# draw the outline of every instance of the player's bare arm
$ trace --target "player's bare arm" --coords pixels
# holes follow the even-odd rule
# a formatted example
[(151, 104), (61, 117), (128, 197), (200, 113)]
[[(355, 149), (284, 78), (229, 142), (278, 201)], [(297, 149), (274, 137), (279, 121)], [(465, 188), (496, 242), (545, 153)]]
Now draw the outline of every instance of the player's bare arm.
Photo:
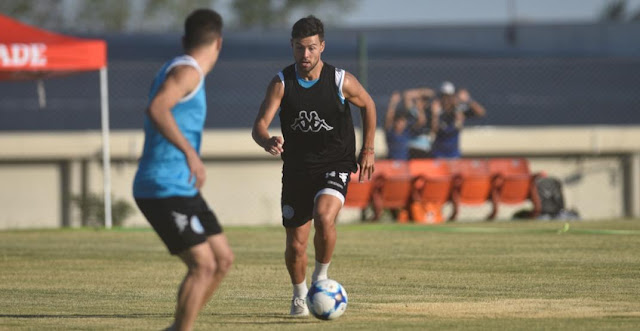
[(156, 95), (152, 100), (147, 110), (149, 117), (162, 135), (184, 153), (191, 172), (189, 182), (195, 177), (195, 187), (200, 189), (206, 179), (206, 173), (205, 168), (197, 152), (184, 136), (181, 132), (170, 110), (178, 103), (180, 99), (192, 92), (199, 84), (201, 77), (198, 71), (194, 68), (190, 66), (176, 66), (167, 76)]
[(254, 141), (266, 151), (273, 155), (279, 155), (284, 151), (283, 146), (284, 140), (282, 136), (270, 136), (268, 129), (276, 113), (280, 106), (281, 101), (284, 94), (284, 87), (279, 77), (275, 76), (269, 84), (264, 100), (261, 104), (260, 109), (253, 126), (252, 135)]
[(352, 74), (346, 72), (342, 89), (345, 99), (354, 105), (360, 108), (363, 121), (363, 143), (359, 158), (360, 174), (359, 181), (363, 181), (365, 178), (370, 179), (374, 171), (374, 142), (376, 126), (376, 114), (375, 103), (369, 94)]

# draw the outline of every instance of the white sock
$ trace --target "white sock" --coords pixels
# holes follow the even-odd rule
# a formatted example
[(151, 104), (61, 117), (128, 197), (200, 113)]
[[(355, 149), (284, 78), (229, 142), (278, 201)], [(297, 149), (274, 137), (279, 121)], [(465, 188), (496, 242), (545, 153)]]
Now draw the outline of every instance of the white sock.
[(312, 275), (312, 283), (313, 283), (319, 280), (323, 280), (328, 278), (327, 274), (329, 266), (331, 262), (324, 264), (317, 261), (315, 261), (315, 267), (314, 271)]
[(293, 284), (293, 296), (295, 297), (302, 298), (306, 297), (308, 290), (307, 286), (306, 281), (301, 282), (303, 283), (297, 284)]

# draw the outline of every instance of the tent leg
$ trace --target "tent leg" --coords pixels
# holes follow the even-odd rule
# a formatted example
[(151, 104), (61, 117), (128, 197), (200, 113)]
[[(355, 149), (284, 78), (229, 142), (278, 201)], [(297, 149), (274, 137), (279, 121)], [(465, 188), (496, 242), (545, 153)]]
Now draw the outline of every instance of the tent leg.
[(100, 69), (100, 84), (101, 106), (102, 145), (103, 173), (104, 201), (105, 227), (109, 230), (112, 226), (111, 190), (110, 169), (110, 156), (109, 133), (109, 118), (108, 95), (108, 89), (107, 68), (106, 66)]
[(70, 215), (71, 197), (70, 179), (71, 177), (71, 162), (67, 160), (68, 161), (60, 161), (59, 164), (60, 177), (61, 211), (61, 227), (70, 227), (71, 225)]
[(44, 109), (46, 106), (46, 93), (43, 80), (38, 78), (37, 83), (37, 90), (39, 106), (40, 109)]

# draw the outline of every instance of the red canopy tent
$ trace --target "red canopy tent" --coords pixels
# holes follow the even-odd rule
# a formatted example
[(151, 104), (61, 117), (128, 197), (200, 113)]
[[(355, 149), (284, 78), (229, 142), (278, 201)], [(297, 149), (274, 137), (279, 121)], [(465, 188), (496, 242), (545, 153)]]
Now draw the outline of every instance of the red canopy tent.
[(105, 224), (107, 228), (111, 228), (111, 200), (109, 138), (109, 112), (108, 107), (106, 42), (102, 40), (86, 39), (77, 38), (54, 33), (25, 24), (0, 14), (0, 80), (14, 80), (35, 79), (40, 80), (47, 77), (70, 74), (76, 72), (100, 70), (101, 115), (103, 146), (103, 163), (105, 214)]

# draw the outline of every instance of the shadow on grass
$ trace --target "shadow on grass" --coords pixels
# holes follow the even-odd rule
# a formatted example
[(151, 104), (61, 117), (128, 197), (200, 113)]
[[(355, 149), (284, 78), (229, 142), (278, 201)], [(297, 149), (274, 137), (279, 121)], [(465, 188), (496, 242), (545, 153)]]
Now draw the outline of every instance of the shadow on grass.
[(305, 317), (294, 317), (287, 314), (279, 313), (259, 313), (255, 314), (247, 313), (215, 313), (207, 316), (220, 319), (226, 324), (236, 324), (240, 325), (253, 324), (261, 324), (265, 325), (286, 323), (287, 324), (308, 324), (319, 321), (311, 316)]
[[(248, 313), (215, 313), (208, 316), (218, 319), (226, 324), (247, 325), (276, 325), (284, 323), (291, 324), (309, 324), (319, 321), (310, 316), (303, 318), (290, 316), (285, 314), (273, 313), (252, 314)], [(31, 319), (80, 319), (99, 318), (124, 319), (147, 318), (173, 318), (173, 313), (133, 313), (129, 314), (0, 314), (0, 318)]]
[(58, 318), (71, 319), (76, 318), (80, 319), (85, 318), (145, 318), (152, 317), (165, 318), (169, 318), (173, 317), (173, 313), (133, 313), (131, 314), (0, 314), (0, 318), (18, 318), (31, 319), (44, 318), (42, 319), (51, 318)]

